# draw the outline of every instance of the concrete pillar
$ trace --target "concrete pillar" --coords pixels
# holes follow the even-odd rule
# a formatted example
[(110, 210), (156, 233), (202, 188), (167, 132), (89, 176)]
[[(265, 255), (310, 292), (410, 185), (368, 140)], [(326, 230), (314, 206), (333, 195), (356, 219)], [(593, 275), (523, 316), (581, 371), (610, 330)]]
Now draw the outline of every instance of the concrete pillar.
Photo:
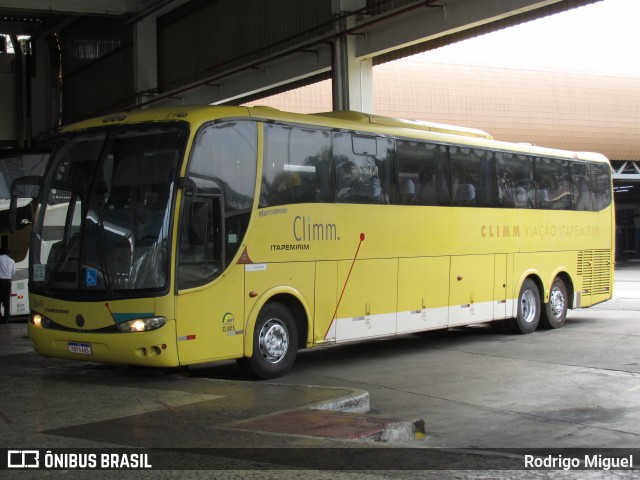
[(15, 143), (18, 148), (22, 148), (26, 146), (30, 146), (27, 109), (27, 93), (26, 82), (29, 78), (25, 71), (26, 66), (28, 62), (28, 57), (26, 60), (17, 35), (11, 35), (10, 37), (14, 51), (15, 56), (14, 63), (14, 88), (15, 94), (14, 98), (15, 104), (15, 128), (16, 134), (15, 139)]
[(151, 15), (143, 18), (139, 21), (135, 23), (133, 30), (134, 60), (134, 83), (137, 105), (146, 102), (157, 89), (158, 85), (157, 66), (157, 42), (156, 19), (156, 15)]
[(60, 101), (60, 85), (59, 81), (60, 63), (59, 51), (56, 43), (51, 37), (39, 36), (32, 39), (33, 49), (33, 59), (35, 66), (35, 74), (31, 78), (31, 109), (33, 134), (34, 138), (42, 137), (46, 138), (59, 127), (61, 122)]
[[(368, 113), (373, 113), (373, 75), (371, 58), (355, 58), (355, 39), (357, 34), (347, 34), (346, 32), (355, 25), (355, 18), (350, 16), (341, 20), (337, 25), (338, 35), (335, 43), (333, 81), (333, 110), (353, 110)], [(334, 13), (343, 17), (346, 13), (357, 10), (366, 6), (366, 0), (334, 0)]]

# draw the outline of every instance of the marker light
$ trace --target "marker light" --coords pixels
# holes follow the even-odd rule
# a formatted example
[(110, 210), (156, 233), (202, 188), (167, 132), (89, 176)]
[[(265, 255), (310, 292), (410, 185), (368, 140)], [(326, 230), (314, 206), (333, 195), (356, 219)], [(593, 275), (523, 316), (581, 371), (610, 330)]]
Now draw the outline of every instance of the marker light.
[(165, 325), (167, 321), (165, 317), (149, 317), (147, 318), (142, 318), (130, 320), (125, 322), (119, 323), (117, 325), (120, 331), (126, 333), (131, 333), (148, 331), (153, 330), (160, 328)]

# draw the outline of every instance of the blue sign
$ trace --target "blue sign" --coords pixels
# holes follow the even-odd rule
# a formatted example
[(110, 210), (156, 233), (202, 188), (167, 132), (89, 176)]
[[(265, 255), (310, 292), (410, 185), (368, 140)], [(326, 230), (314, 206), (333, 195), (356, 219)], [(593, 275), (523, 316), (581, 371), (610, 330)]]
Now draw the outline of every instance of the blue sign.
[(97, 285), (97, 270), (93, 268), (86, 268), (85, 271), (85, 285), (88, 287), (96, 287)]

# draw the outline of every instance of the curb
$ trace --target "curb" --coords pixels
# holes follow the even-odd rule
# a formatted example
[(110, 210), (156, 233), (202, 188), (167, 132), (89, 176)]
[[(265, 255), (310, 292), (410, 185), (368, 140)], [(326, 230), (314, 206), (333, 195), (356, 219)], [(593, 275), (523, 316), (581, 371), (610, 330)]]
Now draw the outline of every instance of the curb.
[[(314, 410), (324, 410), (340, 412), (359, 413), (367, 413), (370, 409), (370, 399), (369, 392), (358, 389), (354, 389), (351, 394), (340, 397), (330, 400), (324, 401), (309, 405), (307, 408)], [(344, 390), (345, 389), (336, 387), (336, 389)], [(333, 388), (331, 387), (321, 387), (324, 388)]]

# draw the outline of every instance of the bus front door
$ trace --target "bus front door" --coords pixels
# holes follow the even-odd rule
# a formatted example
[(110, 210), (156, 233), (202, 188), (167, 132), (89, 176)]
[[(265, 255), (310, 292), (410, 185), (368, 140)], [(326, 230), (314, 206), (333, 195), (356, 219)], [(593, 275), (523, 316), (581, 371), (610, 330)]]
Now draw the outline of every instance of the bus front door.
[(176, 317), (177, 341), (179, 357), (181, 365), (195, 363), (240, 357), (243, 353), (244, 325), (244, 265), (231, 265), (224, 274), (207, 287), (179, 292), (176, 301)]

